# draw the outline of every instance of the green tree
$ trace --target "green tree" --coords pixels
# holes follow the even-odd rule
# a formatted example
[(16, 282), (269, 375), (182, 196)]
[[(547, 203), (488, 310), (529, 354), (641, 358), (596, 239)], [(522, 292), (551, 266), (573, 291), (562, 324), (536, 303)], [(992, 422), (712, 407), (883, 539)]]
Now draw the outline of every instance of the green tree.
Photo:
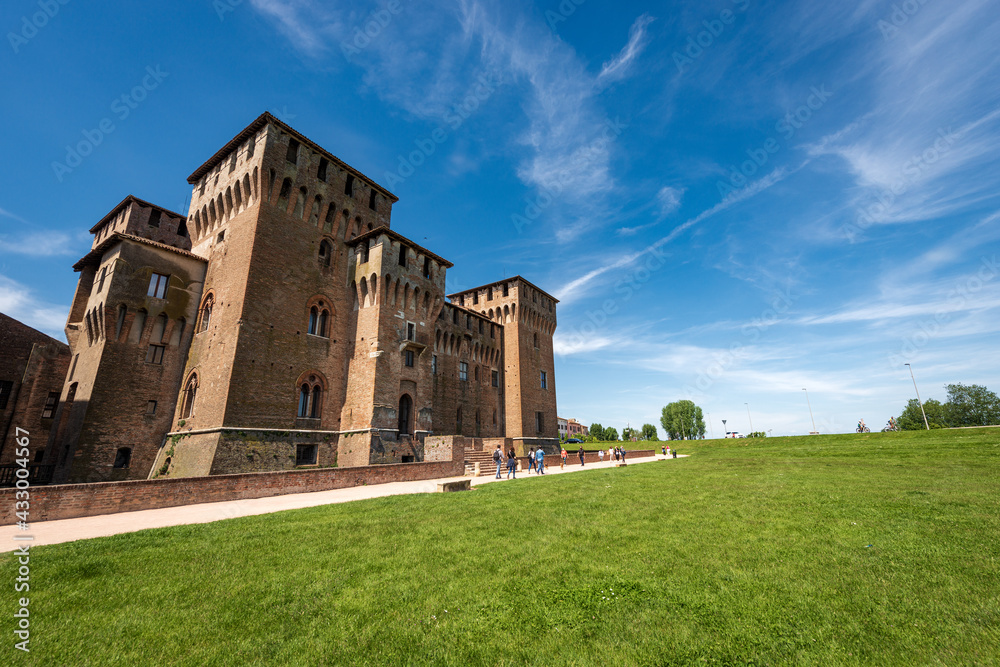
[(619, 437), (616, 429), (612, 427), (607, 427), (609, 428), (604, 429), (604, 441), (615, 442), (613, 441), (618, 441)]
[(658, 441), (658, 433), (655, 425), (647, 424), (642, 425), (641, 436), (643, 440), (654, 441)]
[(589, 434), (593, 437), (594, 441), (605, 441), (604, 430), (601, 424), (597, 423), (592, 423), (589, 429)]
[(622, 441), (631, 441), (632, 437), (638, 438), (640, 434), (638, 431), (629, 427), (625, 427), (622, 432)]
[(948, 397), (945, 407), (945, 417), (951, 426), (983, 426), (1000, 424), (1000, 399), (997, 394), (980, 385), (966, 385), (959, 383), (946, 385)]
[[(896, 421), (900, 430), (920, 430), (926, 428), (919, 403), (915, 397), (909, 400), (907, 405)], [(945, 406), (935, 399), (929, 399), (924, 404), (924, 410), (927, 416), (928, 423), (932, 429), (945, 427), (947, 423), (945, 416)]]
[(702, 409), (689, 400), (681, 400), (669, 404), (662, 409), (661, 423), (669, 439), (673, 440), (684, 439), (696, 439), (703, 438), (706, 430)]

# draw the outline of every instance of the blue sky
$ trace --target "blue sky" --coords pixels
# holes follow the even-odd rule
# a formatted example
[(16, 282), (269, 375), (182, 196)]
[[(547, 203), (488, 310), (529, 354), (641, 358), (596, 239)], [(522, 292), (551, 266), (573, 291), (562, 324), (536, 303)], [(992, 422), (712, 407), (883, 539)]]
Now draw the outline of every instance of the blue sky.
[[(980, 0), (833, 3), (732, 0), (675, 3), (470, 1), (320, 2), (316, 0), (233, 0), (135, 3), (40, 0), (4, 2), (0, 51), (6, 130), (0, 138), (0, 311), (60, 338), (76, 280), (70, 265), (88, 250), (88, 229), (128, 193), (186, 213), (189, 189), (184, 178), (261, 112), (267, 109), (398, 195), (392, 227), (454, 262), (448, 290), (455, 291), (520, 273), (559, 298), (556, 378), (560, 415), (617, 427), (656, 423), (666, 402), (691, 397), (710, 415), (711, 434), (751, 428), (786, 435), (811, 430), (805, 388), (820, 432), (849, 432), (860, 416), (877, 429), (914, 395), (906, 362), (912, 362), (923, 398), (945, 399), (945, 382), (979, 383), (1000, 391), (1000, 266), (1000, 67), (996, 47), (1000, 5)], [(87, 154), (76, 161), (66, 150), (82, 143)]]

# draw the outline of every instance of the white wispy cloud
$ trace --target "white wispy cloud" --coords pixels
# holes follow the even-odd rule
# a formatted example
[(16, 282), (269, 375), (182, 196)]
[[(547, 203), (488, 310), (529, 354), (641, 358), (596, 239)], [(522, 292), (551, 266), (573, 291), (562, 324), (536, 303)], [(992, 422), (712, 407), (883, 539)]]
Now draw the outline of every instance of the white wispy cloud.
[(643, 14), (635, 20), (629, 31), (629, 40), (625, 47), (612, 59), (604, 63), (598, 77), (598, 84), (603, 84), (623, 78), (626, 74), (632, 63), (641, 53), (646, 45), (647, 26), (656, 19), (647, 14)]
[(0, 274), (0, 311), (9, 316), (29, 326), (39, 330), (59, 340), (65, 340), (63, 330), (70, 307), (50, 303), (39, 297), (35, 291), (21, 283)]
[(14, 235), (0, 234), (0, 253), (8, 253), (21, 254), (36, 257), (49, 257), (76, 254), (73, 246), (74, 236), (65, 232), (49, 230), (42, 232), (31, 232)]
[(667, 186), (661, 188), (657, 194), (657, 198), (659, 205), (659, 213), (660, 217), (665, 217), (679, 208), (685, 189)]

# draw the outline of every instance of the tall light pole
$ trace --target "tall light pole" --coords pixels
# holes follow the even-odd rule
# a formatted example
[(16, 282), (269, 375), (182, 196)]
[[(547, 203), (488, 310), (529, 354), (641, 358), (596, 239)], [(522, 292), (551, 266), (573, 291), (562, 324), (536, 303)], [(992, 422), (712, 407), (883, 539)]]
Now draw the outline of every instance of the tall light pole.
[(911, 376), (915, 390), (918, 400), (918, 404), (920, 404), (921, 410), (925, 424), (926, 429), (930, 430), (929, 424), (924, 409), (922, 402), (920, 398), (919, 394), (913, 373), (911, 363), (907, 363), (903, 365), (905, 365), (909, 368)]
[(809, 408), (810, 416), (813, 428), (813, 433), (817, 432), (815, 425), (813, 414), (811, 410), (811, 404), (809, 401), (807, 389), (803, 388), (802, 390), (804, 391), (807, 399), (807, 405)]
[(750, 432), (752, 433), (754, 432), (752, 424), (752, 419), (750, 416), (750, 411), (748, 403), (744, 403), (747, 407), (748, 414), (748, 418), (750, 425)]

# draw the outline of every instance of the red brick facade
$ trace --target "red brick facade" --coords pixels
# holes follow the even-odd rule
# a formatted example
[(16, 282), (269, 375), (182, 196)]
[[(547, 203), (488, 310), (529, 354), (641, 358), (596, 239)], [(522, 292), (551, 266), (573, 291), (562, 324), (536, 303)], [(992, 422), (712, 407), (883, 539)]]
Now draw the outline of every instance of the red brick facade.
[(552, 348), (556, 300), (519, 276), (446, 299), (445, 274), (453, 264), (389, 229), (395, 196), (273, 116), (264, 113), (189, 177), (193, 197), (187, 218), (130, 196), (96, 225), (93, 250), (75, 266), (81, 275), (66, 329), (74, 361), (64, 384), (46, 459), (57, 465), (57, 480), (77, 482), (214, 475), (318, 466), (348, 467), (425, 461), (428, 434), (513, 438), (516, 445), (557, 447), (556, 401)]

